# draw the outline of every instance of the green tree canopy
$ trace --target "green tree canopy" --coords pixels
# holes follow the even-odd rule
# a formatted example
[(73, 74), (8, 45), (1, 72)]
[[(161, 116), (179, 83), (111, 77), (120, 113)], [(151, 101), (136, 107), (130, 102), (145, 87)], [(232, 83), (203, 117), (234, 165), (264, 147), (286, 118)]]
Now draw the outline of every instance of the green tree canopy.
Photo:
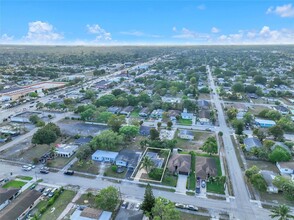
[(112, 186), (110, 186), (108, 187), (103, 189), (99, 191), (95, 199), (95, 201), (98, 207), (103, 210), (108, 211), (114, 211), (120, 200), (119, 193), (118, 189)]
[(216, 154), (218, 152), (218, 148), (216, 138), (214, 137), (209, 137), (205, 142), (202, 147), (201, 149), (206, 152), (210, 154)]
[(179, 211), (175, 209), (175, 204), (170, 201), (164, 198), (160, 197), (159, 197), (155, 199), (155, 203), (154, 206), (151, 211), (151, 216), (152, 216), (154, 220), (180, 220), (180, 218)]
[(131, 140), (130, 139), (135, 137), (137, 134), (138, 136), (139, 130), (140, 129), (136, 126), (132, 125), (127, 125), (129, 126), (124, 126), (119, 129), (119, 133), (124, 135), (127, 140)]
[(290, 153), (286, 150), (283, 148), (279, 146), (277, 146), (269, 155), (269, 160), (272, 162), (276, 162), (289, 161), (292, 157)]
[(144, 198), (144, 199), (140, 207), (141, 210), (143, 210), (144, 214), (148, 214), (152, 212), (151, 211), (154, 206), (155, 202), (155, 198), (153, 194), (152, 188), (151, 188), (150, 184), (147, 184), (145, 191)]
[(276, 218), (274, 219), (278, 218), (278, 220), (287, 220), (294, 219), (294, 215), (291, 214), (291, 211), (289, 207), (284, 204), (282, 204), (277, 207), (273, 208), (271, 211), (272, 214), (269, 216), (273, 219)]
[(123, 136), (110, 130), (108, 130), (101, 132), (99, 135), (95, 136), (91, 142), (90, 143), (91, 148), (95, 150), (95, 149), (108, 150), (117, 150), (118, 146), (123, 143)]
[(282, 140), (284, 135), (284, 133), (281, 127), (282, 126), (276, 125), (274, 126), (273, 126), (268, 129), (268, 132), (269, 134), (274, 136), (275, 140)]
[(123, 115), (112, 115), (109, 119), (107, 123), (110, 128), (111, 126), (111, 129), (115, 132), (119, 132), (120, 127), (121, 129), (122, 124), (126, 123), (125, 122), (125, 116)]

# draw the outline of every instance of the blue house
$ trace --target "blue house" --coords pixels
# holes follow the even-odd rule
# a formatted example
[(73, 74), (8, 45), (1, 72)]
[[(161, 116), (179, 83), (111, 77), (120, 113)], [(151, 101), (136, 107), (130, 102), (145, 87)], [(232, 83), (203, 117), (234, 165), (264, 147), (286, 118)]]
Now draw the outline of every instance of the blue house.
[(108, 162), (113, 163), (115, 160), (118, 154), (118, 152), (107, 151), (101, 150), (97, 150), (92, 156), (92, 160), (100, 162)]
[(269, 128), (276, 125), (275, 121), (271, 120), (259, 119), (255, 119), (255, 124), (261, 127), (262, 128)]

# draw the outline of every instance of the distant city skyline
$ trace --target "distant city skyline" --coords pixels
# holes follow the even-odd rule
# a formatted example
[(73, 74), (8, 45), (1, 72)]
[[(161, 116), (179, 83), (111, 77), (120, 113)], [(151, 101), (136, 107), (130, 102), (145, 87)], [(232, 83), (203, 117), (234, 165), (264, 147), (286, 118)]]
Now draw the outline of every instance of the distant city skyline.
[(182, 45), (248, 44), (294, 44), (294, 4), (291, 0), (287, 1), (255, 1), (249, 0), (237, 1), (221, 0), (185, 1), (149, 0), (127, 1), (111, 0), (107, 1), (93, 0), (77, 0), (73, 1), (65, 0), (43, 0), (39, 1), (33, 0), (0, 0), (0, 44), (62, 45)]

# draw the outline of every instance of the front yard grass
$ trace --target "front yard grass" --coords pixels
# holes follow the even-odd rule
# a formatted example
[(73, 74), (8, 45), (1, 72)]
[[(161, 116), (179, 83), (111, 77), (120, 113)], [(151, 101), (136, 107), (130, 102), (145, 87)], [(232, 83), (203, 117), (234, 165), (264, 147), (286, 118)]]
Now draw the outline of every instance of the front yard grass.
[(117, 172), (112, 170), (112, 166), (110, 166), (105, 170), (104, 175), (104, 176), (117, 178), (121, 178), (121, 179), (125, 178), (126, 173), (126, 169), (124, 167), (124, 172), (122, 173), (117, 173)]
[(172, 187), (176, 187), (177, 183), (177, 181), (178, 177), (170, 173), (170, 172), (166, 170), (166, 171), (162, 180), (162, 185), (170, 186)]
[[(66, 207), (72, 200), (76, 194), (76, 192), (68, 190), (63, 191), (61, 194), (50, 208), (47, 209), (40, 219), (43, 220), (48, 220), (57, 219), (62, 212)], [(52, 208), (56, 208), (55, 209), (52, 213)]]
[[(87, 194), (82, 194), (80, 197), (75, 203), (79, 205), (86, 205), (91, 207), (94, 208), (96, 207), (95, 199), (95, 195), (93, 195), (90, 193), (91, 194), (85, 193)], [(85, 202), (86, 200), (86, 204)]]
[(178, 124), (185, 125), (187, 126), (192, 125), (192, 120), (186, 119), (184, 119), (180, 118), (177, 122)]
[(33, 177), (27, 176), (17, 176), (16, 178), (23, 180), (25, 180), (29, 181), (33, 179)]
[(3, 188), (20, 188), (26, 184), (26, 182), (14, 180), (12, 181), (10, 181), (4, 185), (3, 184)]
[(67, 158), (57, 157), (55, 158), (54, 159), (47, 162), (49, 164), (46, 164), (50, 167), (58, 168), (62, 168), (74, 158), (74, 157)]
[(189, 213), (180, 211), (180, 219), (189, 220), (208, 220), (211, 218), (207, 216), (202, 216)]
[(222, 184), (218, 184), (215, 182), (207, 182), (206, 187), (207, 185), (207, 192), (215, 193), (220, 194), (225, 194), (224, 191), (224, 185)]

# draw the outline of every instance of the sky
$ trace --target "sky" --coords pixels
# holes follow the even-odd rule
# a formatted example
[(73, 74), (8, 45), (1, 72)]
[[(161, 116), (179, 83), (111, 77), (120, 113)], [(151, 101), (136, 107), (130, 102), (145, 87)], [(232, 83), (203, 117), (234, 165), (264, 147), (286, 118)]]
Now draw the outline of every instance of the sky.
[(266, 0), (179, 0), (175, 1), (165, 0), (131, 0), (127, 1), (119, 0), (110, 0), (106, 1), (100, 0), (0, 0), (0, 44), (68, 45), (188, 45), (243, 44), (294, 44), (294, 0), (285, 1), (281, 0), (270, 1)]

